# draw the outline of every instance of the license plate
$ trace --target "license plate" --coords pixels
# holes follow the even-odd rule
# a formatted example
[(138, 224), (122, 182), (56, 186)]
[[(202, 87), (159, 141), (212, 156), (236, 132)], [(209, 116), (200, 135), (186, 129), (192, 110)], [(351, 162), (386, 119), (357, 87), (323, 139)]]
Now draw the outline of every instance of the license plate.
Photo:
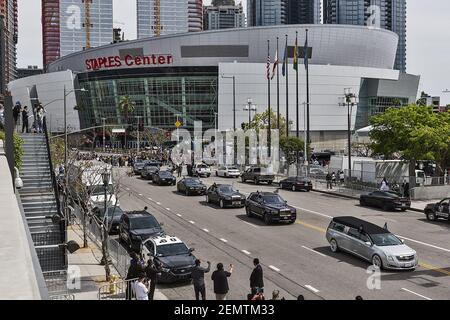
[(234, 201), (231, 203), (235, 206), (237, 206), (241, 205), (241, 202), (240, 201)]
[(411, 263), (406, 263), (405, 266), (407, 268), (409, 268), (413, 266), (413, 264)]
[(406, 207), (406, 204), (404, 203), (402, 203), (402, 207)]

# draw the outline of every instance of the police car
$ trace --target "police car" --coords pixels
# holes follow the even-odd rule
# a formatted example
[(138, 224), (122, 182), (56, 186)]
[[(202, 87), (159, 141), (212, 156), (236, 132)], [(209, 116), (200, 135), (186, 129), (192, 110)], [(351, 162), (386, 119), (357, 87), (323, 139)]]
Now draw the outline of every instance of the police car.
[(185, 243), (178, 238), (173, 236), (166, 235), (162, 236), (157, 236), (149, 238), (142, 243), (142, 255), (152, 257), (155, 264), (156, 265), (161, 267), (161, 272), (158, 278), (158, 281), (164, 283), (171, 283), (181, 281), (186, 281), (191, 279), (191, 275), (192, 269), (195, 265), (196, 258), (192, 253), (194, 249), (187, 247)]

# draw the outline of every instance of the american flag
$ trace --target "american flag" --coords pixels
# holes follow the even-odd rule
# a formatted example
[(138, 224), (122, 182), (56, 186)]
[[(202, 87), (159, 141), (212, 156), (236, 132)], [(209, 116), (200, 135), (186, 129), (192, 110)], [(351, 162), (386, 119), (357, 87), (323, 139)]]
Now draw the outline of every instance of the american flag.
[(267, 79), (270, 80), (270, 76), (271, 62), (270, 54), (268, 54), (267, 63)]

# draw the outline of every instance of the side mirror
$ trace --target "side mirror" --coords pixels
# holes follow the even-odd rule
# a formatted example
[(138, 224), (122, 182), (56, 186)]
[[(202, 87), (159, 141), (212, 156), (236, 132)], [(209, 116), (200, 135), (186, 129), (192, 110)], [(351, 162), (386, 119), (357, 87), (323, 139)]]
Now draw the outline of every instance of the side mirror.
[(372, 245), (372, 243), (368, 241), (369, 242), (365, 242), (366, 245), (371, 247)]
[(400, 239), (402, 243), (404, 243), (404, 239)]
[(191, 253), (195, 251), (195, 249), (194, 248), (190, 248), (189, 251)]

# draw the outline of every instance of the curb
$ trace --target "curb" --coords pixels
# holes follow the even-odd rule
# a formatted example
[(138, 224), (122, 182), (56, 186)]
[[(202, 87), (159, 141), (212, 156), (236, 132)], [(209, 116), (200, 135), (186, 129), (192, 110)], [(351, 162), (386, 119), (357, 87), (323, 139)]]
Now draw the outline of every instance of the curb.
[[(325, 194), (334, 195), (338, 197), (355, 200), (359, 200), (359, 197), (345, 195), (337, 193), (329, 192), (326, 191), (313, 189), (312, 191), (318, 193)], [(423, 210), (411, 207), (407, 210), (416, 212), (423, 213)]]

